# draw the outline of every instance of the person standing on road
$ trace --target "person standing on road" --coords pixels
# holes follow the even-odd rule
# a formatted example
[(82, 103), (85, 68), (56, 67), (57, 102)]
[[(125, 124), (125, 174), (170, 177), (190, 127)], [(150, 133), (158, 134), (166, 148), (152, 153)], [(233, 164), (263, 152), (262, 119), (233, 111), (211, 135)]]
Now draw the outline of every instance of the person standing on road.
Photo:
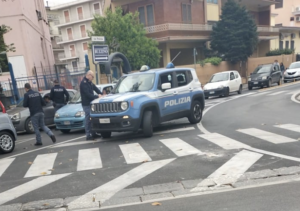
[(280, 69), (282, 74), (282, 78), (283, 76), (285, 71), (285, 67), (281, 61), (280, 65)]
[(33, 91), (29, 83), (26, 83), (24, 88), (25, 88), (26, 93), (24, 95), (23, 107), (28, 107), (30, 112), (30, 116), (34, 129), (36, 136), (36, 141), (35, 146), (39, 146), (43, 144), (42, 143), (40, 132), (39, 129), (42, 128), (46, 134), (50, 137), (53, 143), (56, 143), (56, 139), (54, 135), (50, 129), (46, 126), (45, 127), (44, 118), (44, 112), (42, 107), (46, 105), (40, 94), (40, 93)]
[[(94, 138), (91, 133), (91, 129), (90, 110), (90, 103), (94, 100), (98, 98), (102, 97), (102, 95), (101, 91), (97, 88), (95, 84), (91, 83), (94, 78), (94, 74), (90, 69), (86, 74), (86, 75), (83, 79), (80, 84), (80, 91), (82, 102), (82, 106), (85, 113), (85, 126), (86, 140), (94, 140)], [(99, 95), (94, 95), (94, 91), (98, 94)]]
[(70, 101), (69, 100), (69, 94), (65, 87), (59, 85), (59, 84), (58, 80), (54, 80), (55, 87), (52, 87), (50, 94), (50, 98), (53, 102), (53, 105), (56, 113), (58, 109), (59, 109), (65, 105), (65, 100), (64, 96), (66, 96), (66, 102)]

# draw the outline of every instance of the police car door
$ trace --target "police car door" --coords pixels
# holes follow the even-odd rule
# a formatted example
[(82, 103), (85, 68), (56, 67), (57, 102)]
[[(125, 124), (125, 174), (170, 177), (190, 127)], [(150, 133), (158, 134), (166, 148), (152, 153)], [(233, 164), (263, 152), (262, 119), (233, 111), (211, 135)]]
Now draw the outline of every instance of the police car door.
[[(173, 72), (167, 72), (169, 73), (164, 73), (160, 74), (159, 79), (158, 87), (158, 91), (157, 95), (161, 114), (163, 117), (177, 112), (179, 108), (178, 103), (177, 105), (176, 100), (178, 97), (178, 89), (175, 84), (175, 73)], [(169, 83), (171, 84), (171, 88), (163, 91), (161, 85), (165, 83)]]
[(178, 94), (177, 101), (179, 110), (182, 111), (190, 110), (191, 104), (191, 93), (193, 90), (190, 79), (190, 76), (186, 72), (190, 70), (183, 70), (179, 71), (176, 71), (176, 76), (177, 86)]

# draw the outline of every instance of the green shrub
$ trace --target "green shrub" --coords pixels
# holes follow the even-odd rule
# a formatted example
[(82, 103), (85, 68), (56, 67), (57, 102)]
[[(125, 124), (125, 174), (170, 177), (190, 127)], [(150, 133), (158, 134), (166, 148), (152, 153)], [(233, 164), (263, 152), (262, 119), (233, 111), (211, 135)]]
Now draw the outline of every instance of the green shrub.
[(222, 62), (222, 58), (218, 57), (213, 57), (209, 58), (204, 59), (206, 60), (201, 60), (196, 63), (200, 64), (202, 67), (207, 63), (211, 63), (213, 65), (217, 66)]
[(284, 55), (282, 54), (286, 55), (289, 55), (293, 53), (295, 51), (292, 49), (274, 49), (276, 50), (272, 50), (266, 53), (266, 56), (271, 56)]

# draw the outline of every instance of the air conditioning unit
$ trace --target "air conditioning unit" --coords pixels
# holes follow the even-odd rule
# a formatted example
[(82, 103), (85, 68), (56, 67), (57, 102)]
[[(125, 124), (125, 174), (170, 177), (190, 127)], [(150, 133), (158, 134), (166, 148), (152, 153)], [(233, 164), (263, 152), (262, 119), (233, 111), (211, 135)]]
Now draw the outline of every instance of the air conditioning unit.
[(296, 17), (296, 21), (299, 22), (300, 22), (300, 16), (298, 17)]
[(292, 33), (291, 35), (291, 39), (295, 39), (296, 37), (295, 33)]
[(295, 10), (296, 12), (300, 11), (300, 7), (296, 7)]

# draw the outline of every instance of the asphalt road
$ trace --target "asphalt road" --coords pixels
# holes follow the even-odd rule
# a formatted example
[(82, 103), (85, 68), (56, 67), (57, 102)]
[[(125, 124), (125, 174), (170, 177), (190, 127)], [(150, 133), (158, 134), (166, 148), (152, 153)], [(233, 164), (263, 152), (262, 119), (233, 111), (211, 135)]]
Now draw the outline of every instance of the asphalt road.
[[(22, 203), (44, 199), (63, 198), (83, 195), (104, 185), (108, 184), (115, 179), (127, 177), (133, 169), (140, 176), (120, 180), (120, 190), (126, 188), (134, 188), (186, 180), (205, 179), (237, 155), (238, 160), (243, 159), (243, 154), (240, 155), (241, 147), (236, 147), (236, 141), (254, 148), (296, 157), (300, 146), (297, 140), (300, 136), (297, 132), (275, 127), (273, 125), (280, 125), (291, 124), (300, 125), (298, 118), (296, 118), (298, 105), (290, 100), (292, 92), (299, 90), (300, 84), (284, 87), (275, 87), (267, 93), (262, 90), (244, 91), (242, 95), (233, 94), (226, 98), (215, 98), (206, 100), (207, 110), (202, 122), (204, 127), (189, 124), (188, 119), (182, 119), (166, 123), (155, 130), (156, 134), (150, 138), (144, 138), (142, 133), (114, 133), (111, 139), (100, 139), (95, 142), (85, 142), (84, 131), (75, 131), (68, 134), (63, 134), (58, 131), (54, 131), (58, 142), (55, 146), (43, 132), (43, 147), (34, 147), (34, 135), (20, 134), (14, 152), (6, 155), (0, 155), (0, 205), (5, 204)], [(247, 153), (245, 162), (249, 165), (242, 172), (299, 165), (299, 162), (294, 161), (270, 154), (265, 154), (261, 157), (256, 153)], [(284, 139), (284, 143), (274, 143), (236, 131), (240, 129), (248, 129), (254, 128), (273, 133), (272, 139), (277, 137), (273, 134), (279, 134), (290, 139)], [(210, 138), (202, 137), (208, 133), (216, 133), (235, 141), (232, 147), (226, 147)], [(1, 201), (1, 197), (10, 193), (11, 197)], [(170, 143), (176, 142), (175, 146)]]

